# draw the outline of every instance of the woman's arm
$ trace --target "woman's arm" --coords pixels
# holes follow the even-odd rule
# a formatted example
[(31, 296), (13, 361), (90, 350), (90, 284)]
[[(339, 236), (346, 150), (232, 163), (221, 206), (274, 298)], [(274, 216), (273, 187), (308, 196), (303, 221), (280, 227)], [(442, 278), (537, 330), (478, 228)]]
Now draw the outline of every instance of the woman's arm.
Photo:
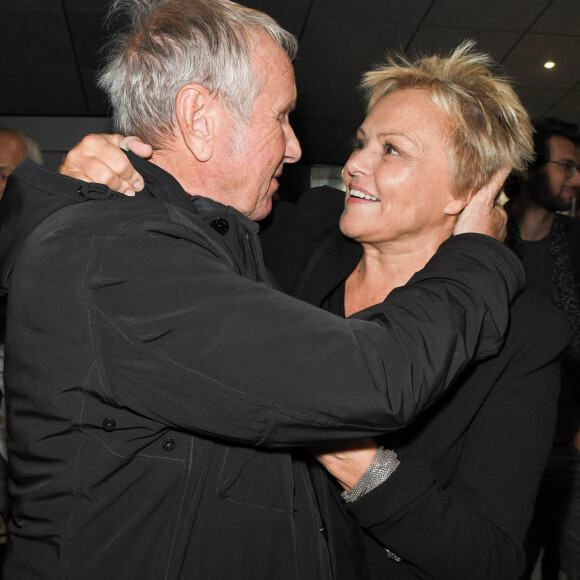
[(87, 182), (106, 184), (112, 190), (132, 196), (144, 188), (144, 181), (141, 175), (134, 168), (122, 150), (129, 150), (143, 158), (149, 158), (152, 154), (152, 147), (142, 142), (138, 137), (132, 136), (126, 137), (119, 134), (91, 134), (83, 138), (67, 155), (60, 167), (59, 172), (64, 175)]
[[(519, 355), (511, 359), (469, 425), (458, 462), (452, 467), (444, 465), (449, 459), (445, 454), (435, 460), (428, 458), (407, 458), (401, 453), (401, 465), (385, 483), (348, 507), (361, 526), (383, 546), (403, 560), (396, 564), (385, 555), (385, 566), (405, 566), (418, 578), (444, 580), (451, 578), (467, 578), (471, 580), (516, 579), (524, 564), (522, 545), (532, 515), (536, 492), (552, 441), (556, 419), (559, 373), (556, 357), (565, 346), (566, 330), (561, 319), (557, 317), (551, 323), (547, 321), (535, 329), (533, 344), (524, 336), (529, 327), (517, 334)], [(474, 388), (468, 381), (460, 389)], [(492, 360), (489, 365), (499, 364)]]
[(330, 445), (325, 445), (312, 450), (316, 458), (331, 475), (335, 478), (345, 491), (349, 491), (353, 488), (370, 466), (377, 450), (379, 446), (373, 438), (367, 438), (350, 442)]

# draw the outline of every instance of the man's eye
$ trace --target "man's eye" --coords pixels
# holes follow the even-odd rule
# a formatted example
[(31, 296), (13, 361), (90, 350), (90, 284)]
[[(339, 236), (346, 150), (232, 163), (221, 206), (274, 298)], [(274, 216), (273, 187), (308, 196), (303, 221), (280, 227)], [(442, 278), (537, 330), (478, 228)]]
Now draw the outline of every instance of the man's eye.
[(391, 143), (387, 142), (384, 144), (384, 148), (385, 154), (390, 155), (394, 155), (392, 154), (398, 155), (399, 153), (395, 147), (391, 144)]
[(364, 149), (364, 144), (362, 140), (357, 138), (354, 138), (351, 142), (351, 148), (354, 150), (360, 150)]

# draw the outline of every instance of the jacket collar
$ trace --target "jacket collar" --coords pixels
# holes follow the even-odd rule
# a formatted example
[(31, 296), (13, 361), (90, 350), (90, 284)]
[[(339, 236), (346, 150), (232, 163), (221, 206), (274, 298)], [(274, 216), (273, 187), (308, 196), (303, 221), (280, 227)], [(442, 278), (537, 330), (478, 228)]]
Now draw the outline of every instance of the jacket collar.
[(233, 216), (248, 230), (253, 233), (258, 233), (259, 225), (231, 206), (226, 206), (208, 197), (202, 196), (193, 196), (187, 193), (175, 178), (165, 170), (154, 164), (135, 155), (131, 152), (126, 153), (132, 164), (145, 179), (145, 189), (136, 195), (148, 196), (169, 204), (200, 215), (205, 221), (217, 216)]
[[(47, 218), (61, 209), (74, 204), (121, 195), (100, 184), (91, 184), (53, 172), (27, 159), (18, 166), (10, 178), (4, 195), (0, 202), (0, 293), (7, 290), (12, 266), (20, 249), (31, 232)], [(254, 234), (258, 232), (260, 226), (232, 207), (224, 205), (204, 196), (189, 196), (173, 176), (159, 167), (128, 152), (129, 159), (145, 180), (145, 189), (136, 195), (151, 197), (170, 205), (198, 215), (204, 221), (210, 224), (213, 219), (220, 217), (230, 220), (235, 219), (246, 230)]]

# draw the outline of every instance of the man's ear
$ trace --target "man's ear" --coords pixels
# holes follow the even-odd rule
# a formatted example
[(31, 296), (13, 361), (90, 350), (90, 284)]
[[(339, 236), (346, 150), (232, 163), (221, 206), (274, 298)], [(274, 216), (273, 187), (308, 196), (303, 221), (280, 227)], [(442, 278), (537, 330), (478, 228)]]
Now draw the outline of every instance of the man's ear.
[(214, 98), (206, 88), (198, 84), (191, 83), (184, 85), (179, 91), (175, 103), (175, 112), (177, 123), (186, 146), (197, 159), (202, 162), (208, 161), (213, 155), (215, 125), (214, 112)]

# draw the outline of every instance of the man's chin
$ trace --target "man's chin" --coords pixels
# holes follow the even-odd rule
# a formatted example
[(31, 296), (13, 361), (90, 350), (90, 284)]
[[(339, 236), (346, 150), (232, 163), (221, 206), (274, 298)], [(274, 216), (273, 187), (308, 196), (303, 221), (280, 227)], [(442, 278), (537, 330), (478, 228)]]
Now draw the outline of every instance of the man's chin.
[(268, 196), (267, 200), (264, 201), (260, 206), (261, 207), (256, 207), (254, 211), (248, 216), (251, 220), (256, 221), (262, 220), (267, 217), (270, 213), (272, 209), (272, 197)]
[(572, 200), (566, 196), (562, 195), (554, 196), (547, 199), (539, 200), (536, 203), (541, 207), (550, 212), (564, 212), (570, 209), (572, 204)]
[(560, 198), (561, 203), (560, 204), (560, 208), (556, 211), (562, 211), (562, 212), (570, 210), (572, 205), (572, 198), (571, 198), (567, 196), (564, 196)]

